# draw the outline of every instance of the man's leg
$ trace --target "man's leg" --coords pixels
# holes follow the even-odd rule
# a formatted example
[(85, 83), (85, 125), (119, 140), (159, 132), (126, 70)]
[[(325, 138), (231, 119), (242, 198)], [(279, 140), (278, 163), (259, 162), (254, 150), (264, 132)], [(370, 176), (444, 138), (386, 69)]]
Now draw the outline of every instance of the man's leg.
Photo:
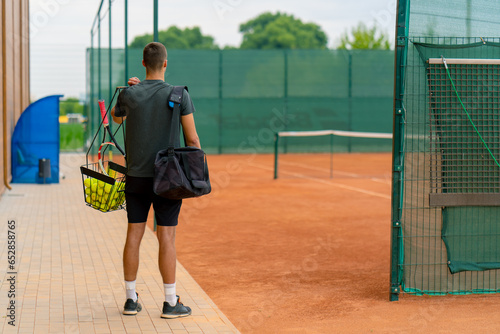
[(128, 223), (127, 236), (123, 254), (123, 259), (124, 277), (125, 281), (134, 281), (136, 280), (139, 264), (139, 251), (142, 238), (144, 234), (145, 230), (146, 222), (142, 223)]
[(169, 200), (155, 195), (153, 203), (153, 207), (155, 211), (155, 216), (157, 220), (157, 236), (159, 243), (159, 253), (158, 262), (164, 285), (165, 299), (161, 317), (168, 319), (187, 316), (191, 314), (191, 309), (181, 303), (179, 298), (176, 294), (176, 249), (175, 245), (176, 227), (180, 210), (182, 204), (182, 200)]
[(139, 253), (141, 241), (144, 234), (146, 223), (129, 223), (128, 225), (126, 242), (124, 247), (123, 256), (123, 261), (124, 275), (126, 290), (126, 297), (127, 299), (124, 308), (123, 314), (128, 315), (134, 315), (141, 311), (142, 307), (138, 302), (138, 295), (136, 292), (136, 281), (139, 264)]
[(157, 226), (157, 235), (159, 242), (159, 258), (158, 260), (160, 272), (162, 276), (163, 282), (165, 284), (171, 284), (175, 283), (176, 267), (176, 255), (175, 240), (176, 226)]
[(175, 238), (176, 226), (161, 226), (157, 225), (157, 235), (159, 242), (159, 266), (164, 285), (165, 295), (165, 300), (161, 317), (164, 318), (175, 318), (187, 316), (191, 314), (191, 309), (181, 303), (179, 298), (176, 294), (176, 283), (175, 279), (176, 273), (176, 257)]

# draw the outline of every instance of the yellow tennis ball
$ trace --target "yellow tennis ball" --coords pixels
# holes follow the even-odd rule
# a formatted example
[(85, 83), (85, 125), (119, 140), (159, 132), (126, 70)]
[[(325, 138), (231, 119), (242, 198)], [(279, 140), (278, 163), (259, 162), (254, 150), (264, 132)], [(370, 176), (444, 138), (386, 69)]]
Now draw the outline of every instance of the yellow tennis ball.
[(115, 186), (117, 189), (119, 191), (124, 189), (125, 183), (120, 181), (118, 182), (117, 182)]
[(104, 189), (101, 187), (100, 186), (97, 190), (98, 195), (101, 196), (103, 195)]
[(86, 196), (86, 203), (89, 203), (90, 205), (91, 201), (91, 197), (90, 196)]
[(111, 202), (110, 206), (112, 209), (116, 209), (117, 205), (116, 200), (113, 199)]
[(117, 204), (120, 205), (122, 205), (123, 204), (125, 200), (125, 196), (120, 196), (117, 200)]
[(102, 202), (107, 203), (109, 202), (109, 194), (107, 194), (105, 193), (102, 197)]
[(91, 188), (87, 187), (85, 189), (85, 193), (86, 195), (90, 195), (91, 193)]
[(86, 187), (90, 187), (91, 183), (91, 179), (90, 178), (86, 178), (84, 181), (84, 186)]
[(111, 184), (107, 184), (104, 186), (104, 190), (106, 193), (110, 193), (112, 188), (112, 185)]
[(96, 193), (97, 189), (97, 183), (92, 183), (91, 185), (91, 189), (92, 193)]

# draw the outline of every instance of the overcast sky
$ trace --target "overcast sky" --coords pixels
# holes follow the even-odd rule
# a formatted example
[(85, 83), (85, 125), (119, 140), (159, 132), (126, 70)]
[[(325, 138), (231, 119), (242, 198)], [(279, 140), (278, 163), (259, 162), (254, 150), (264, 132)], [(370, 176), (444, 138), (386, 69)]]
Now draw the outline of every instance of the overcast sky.
[[(394, 33), (396, 0), (311, 0), (307, 1), (289, 0), (183, 0), (179, 1), (159, 0), (159, 29), (163, 30), (171, 25), (176, 25), (182, 28), (187, 27), (199, 26), (204, 34), (212, 35), (219, 46), (238, 46), (241, 42), (242, 36), (238, 31), (239, 25), (266, 11), (275, 12), (279, 11), (291, 14), (305, 22), (317, 23), (326, 33), (329, 39), (328, 46), (332, 48), (337, 45), (341, 34), (362, 21), (371, 26), (375, 23), (393, 39)], [(30, 0), (31, 94), (33, 100), (52, 94), (63, 94), (67, 97), (85, 97), (85, 49), (91, 45), (90, 31), (101, 0)], [(129, 43), (136, 35), (153, 31), (153, 1), (139, 0), (129, 0)], [(112, 47), (124, 47), (124, 0), (112, 0)], [(101, 32), (102, 46), (108, 46), (108, 19), (107, 12), (109, 0), (104, 0)]]

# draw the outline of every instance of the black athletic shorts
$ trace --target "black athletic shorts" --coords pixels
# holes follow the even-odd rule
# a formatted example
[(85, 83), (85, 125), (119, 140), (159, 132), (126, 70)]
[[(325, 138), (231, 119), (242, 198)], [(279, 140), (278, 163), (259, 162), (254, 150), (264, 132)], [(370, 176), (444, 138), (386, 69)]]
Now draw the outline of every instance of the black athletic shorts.
[(157, 225), (162, 226), (176, 226), (178, 223), (178, 217), (182, 203), (182, 200), (172, 200), (161, 197), (155, 194), (153, 190), (153, 177), (134, 177), (126, 175), (125, 194), (128, 222), (131, 223), (139, 223), (146, 222), (151, 205), (153, 204)]

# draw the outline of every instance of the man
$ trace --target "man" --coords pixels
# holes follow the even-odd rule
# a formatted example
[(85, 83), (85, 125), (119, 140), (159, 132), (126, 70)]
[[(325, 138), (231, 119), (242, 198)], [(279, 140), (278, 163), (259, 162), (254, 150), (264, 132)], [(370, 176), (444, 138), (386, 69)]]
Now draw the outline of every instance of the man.
[[(161, 318), (176, 318), (191, 315), (191, 309), (180, 302), (180, 298), (176, 294), (175, 274), (176, 265), (175, 233), (182, 200), (169, 200), (156, 195), (153, 191), (154, 161), (158, 151), (167, 148), (170, 134), (172, 110), (168, 108), (168, 96), (174, 87), (164, 82), (164, 77), (167, 66), (167, 50), (161, 43), (150, 43), (144, 48), (142, 65), (146, 67), (146, 79), (142, 82), (136, 77), (129, 79), (129, 87), (121, 92), (115, 106), (111, 112), (114, 121), (120, 125), (126, 116), (126, 138), (127, 170), (125, 190), (128, 224), (127, 236), (123, 254), (124, 277), (126, 288), (126, 300), (123, 315), (136, 315), (141, 309), (135, 287), (139, 263), (139, 248), (145, 229), (147, 217), (152, 203), (157, 225), (157, 235), (159, 242), (159, 268), (164, 284), (165, 298)], [(184, 90), (181, 105), (181, 123), (187, 145), (201, 148), (193, 117), (194, 107), (188, 92)], [(176, 147), (180, 145), (178, 140)]]

